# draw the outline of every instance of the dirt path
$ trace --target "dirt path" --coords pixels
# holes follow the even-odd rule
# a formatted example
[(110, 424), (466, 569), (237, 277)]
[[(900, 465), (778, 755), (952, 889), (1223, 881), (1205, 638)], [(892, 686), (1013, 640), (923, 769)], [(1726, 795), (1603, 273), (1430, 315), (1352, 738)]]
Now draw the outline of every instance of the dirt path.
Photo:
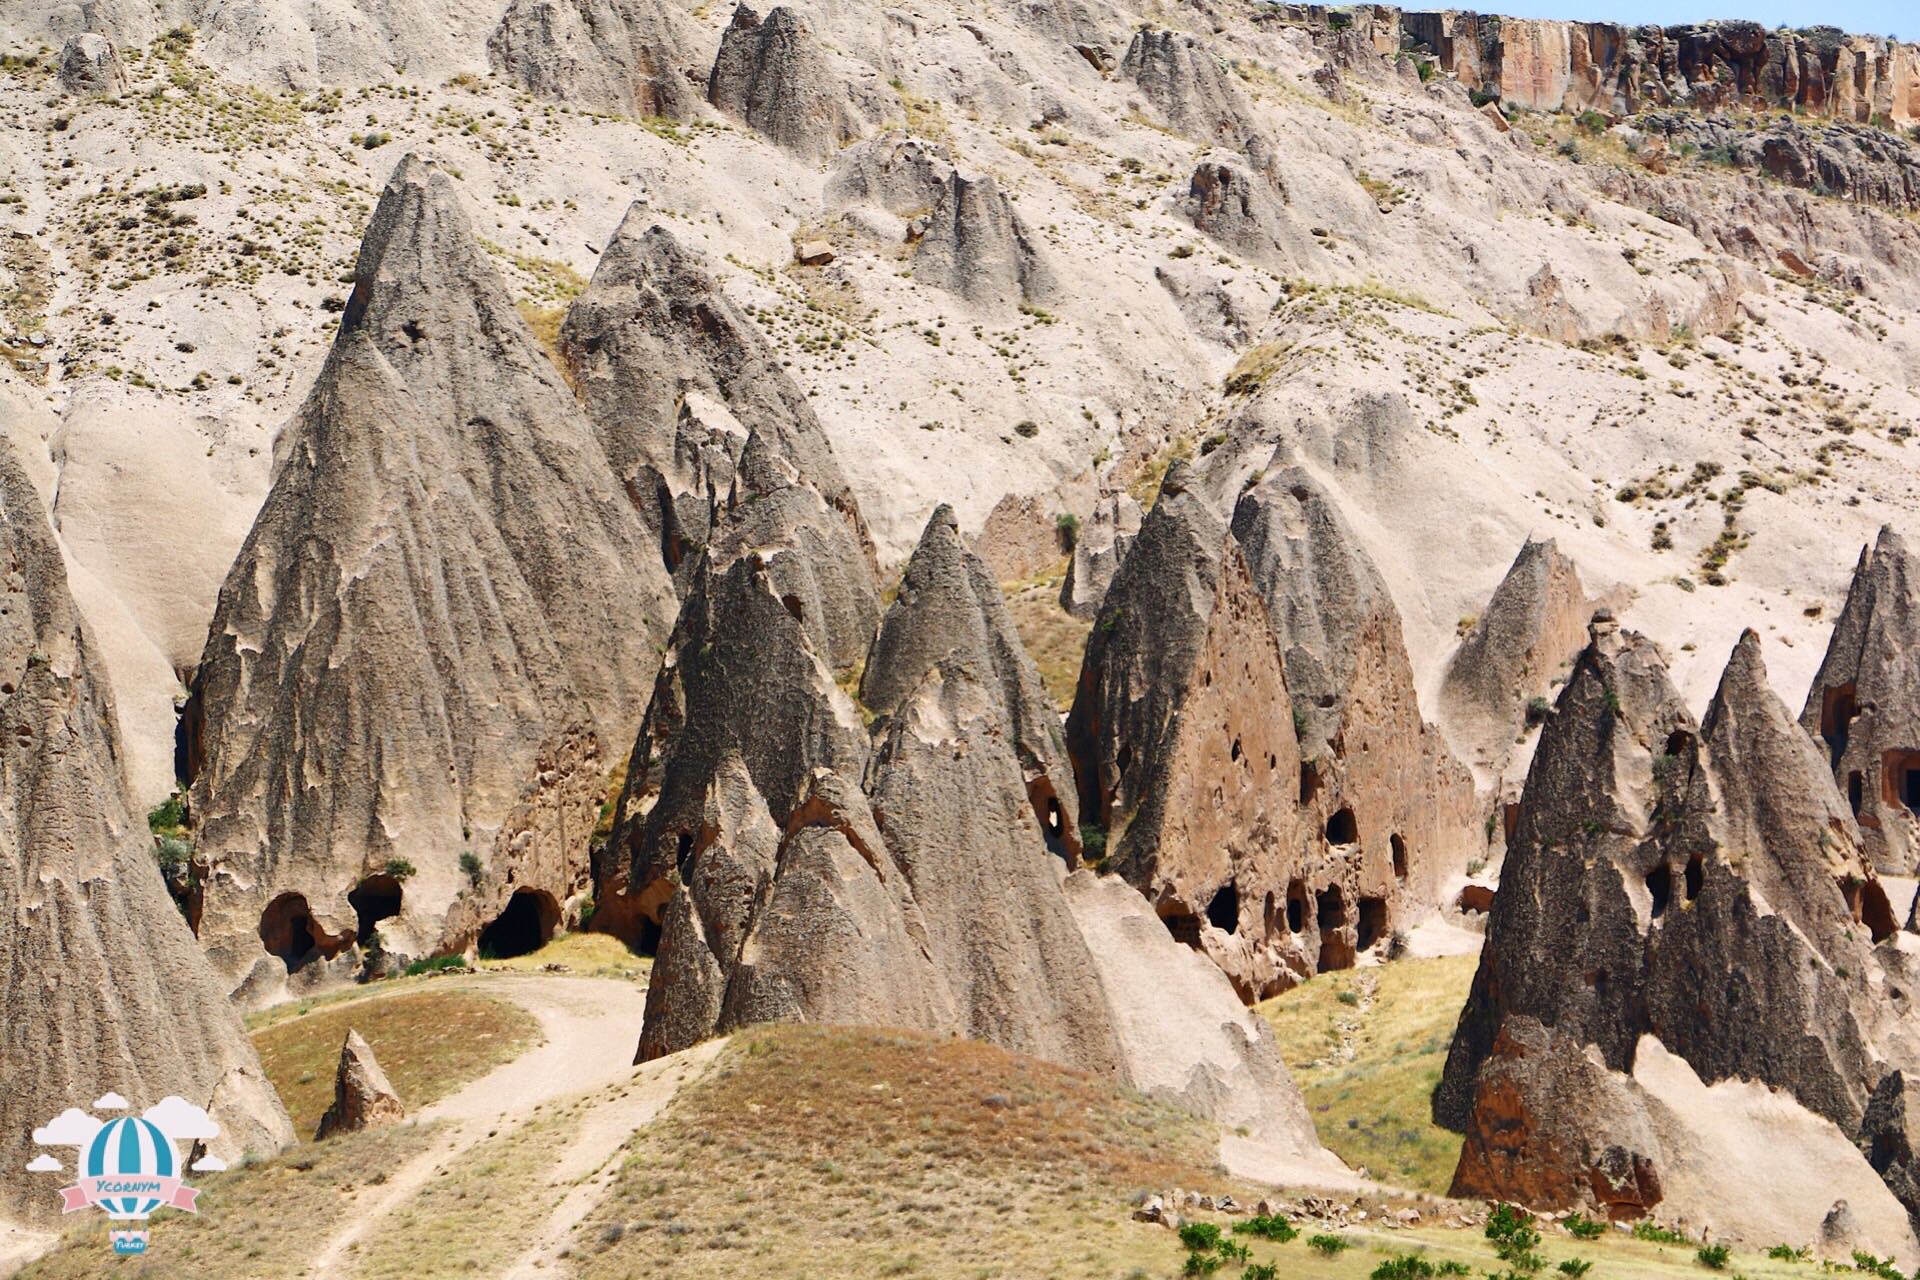
[(661, 1112), (683, 1083), (701, 1074), (720, 1048), (719, 1041), (638, 1069), (631, 1065), (645, 1002), (644, 988), (621, 980), (526, 975), (492, 975), (472, 981), (471, 988), (518, 1003), (540, 1021), (546, 1043), (419, 1112), (419, 1120), (441, 1122), (438, 1141), (379, 1186), (361, 1190), (347, 1226), (325, 1241), (305, 1270), (313, 1278), (341, 1275), (350, 1250), (371, 1235), (385, 1217), (482, 1138), (526, 1121), (537, 1107), (555, 1100), (598, 1095), (607, 1099), (584, 1120), (577, 1141), (555, 1153), (548, 1184), (570, 1187), (540, 1236), (507, 1274), (526, 1275), (560, 1248), (569, 1230), (594, 1207), (618, 1167), (618, 1151), (633, 1131)]

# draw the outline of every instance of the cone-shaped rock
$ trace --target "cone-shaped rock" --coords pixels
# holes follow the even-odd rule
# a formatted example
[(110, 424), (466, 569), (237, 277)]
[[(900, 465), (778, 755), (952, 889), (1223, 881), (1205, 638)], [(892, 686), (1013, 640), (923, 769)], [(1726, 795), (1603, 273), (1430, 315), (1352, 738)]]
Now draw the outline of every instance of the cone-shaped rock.
[(1219, 59), (1204, 42), (1187, 33), (1142, 28), (1136, 32), (1121, 64), (1121, 75), (1135, 83), (1173, 129), (1203, 143), (1240, 149), (1249, 131), (1250, 114), (1245, 101)]
[(318, 1141), (339, 1133), (353, 1132), (396, 1124), (406, 1118), (404, 1105), (375, 1058), (370, 1047), (358, 1032), (350, 1029), (343, 1041), (337, 1067), (333, 1101), (319, 1123), (313, 1140)]
[(749, 5), (741, 4), (735, 11), (710, 74), (707, 93), (710, 103), (801, 158), (819, 162), (861, 134), (861, 122), (851, 103), (848, 87), (835, 71), (826, 50), (805, 19), (786, 6), (776, 7), (763, 19)]
[(1060, 597), (1061, 607), (1074, 616), (1092, 619), (1096, 614), (1134, 538), (1139, 534), (1143, 516), (1138, 502), (1128, 493), (1117, 493), (1098, 501), (1088, 521), (1078, 530)]
[(913, 265), (916, 280), (947, 290), (977, 306), (1010, 310), (1024, 301), (1045, 301), (1054, 294), (1054, 280), (1037, 240), (991, 176), (965, 177), (956, 171), (947, 176), (926, 233), (915, 250)]
[(164, 887), (148, 830), (126, 798), (114, 710), (104, 675), (69, 591), (61, 554), (35, 489), (7, 443), (0, 441), (0, 540), (5, 542), (5, 606), (0, 614), (0, 920), (0, 1057), (7, 1065), (0, 1094), (0, 1214), (16, 1220), (57, 1220), (56, 1179), (23, 1171), (30, 1159), (50, 1153), (71, 1163), (72, 1147), (34, 1148), (29, 1135), (70, 1108), (87, 1109), (96, 1098), (115, 1091), (143, 1110), (174, 1094), (208, 1110), (222, 1130), (208, 1149), (226, 1158), (274, 1152), (294, 1137), (287, 1118), (232, 1007)]
[(355, 288), (325, 367), (289, 430), (274, 484), (220, 596), (187, 715), (198, 767), (191, 796), (202, 856), (209, 864), (200, 934), (221, 974), (255, 1001), (355, 964), (353, 955), (424, 955), (468, 945), (516, 891), (532, 895), (546, 930), (588, 878), (586, 843), (614, 744), (630, 741), (672, 605), (672, 584), (578, 408), (472, 239), (447, 178), (409, 157), (391, 178), (364, 240)]
[[(1872, 944), (1891, 924), (1848, 817), (1815, 749), (1767, 687), (1756, 636), (1748, 631), (1735, 649), (1704, 723), (1695, 726), (1652, 644), (1600, 616), (1541, 737), (1509, 848), (1482, 958), (1434, 1103), (1435, 1117), (1468, 1135), (1453, 1188), (1457, 1194), (1506, 1198), (1544, 1207), (1582, 1206), (1633, 1217), (1658, 1205), (1735, 1237), (1795, 1226), (1808, 1239), (1834, 1194), (1844, 1194), (1883, 1249), (1911, 1240), (1892, 1196), (1828, 1140), (1858, 1131), (1879, 1061), (1912, 1062), (1914, 1039), (1878, 996), (1878, 969), (1899, 957)], [(1698, 1097), (1702, 1085), (1753, 1080), (1779, 1091), (1772, 1141), (1784, 1162), (1854, 1184), (1853, 1190), (1733, 1186), (1746, 1172), (1733, 1162), (1716, 1174), (1698, 1156), (1757, 1120), (1737, 1113), (1738, 1094)]]
[(642, 117), (693, 118), (702, 95), (690, 77), (708, 62), (692, 23), (669, 0), (513, 0), (487, 43), (493, 68), (536, 97), (568, 103), (577, 108)]
[(66, 41), (59, 54), (58, 77), (61, 85), (68, 93), (95, 95), (117, 95), (127, 91), (129, 83), (125, 69), (112, 42), (100, 34), (88, 32), (72, 37)]
[(1251, 171), (1240, 157), (1215, 153), (1196, 166), (1187, 192), (1177, 205), (1178, 212), (1198, 229), (1231, 250), (1255, 262), (1280, 271), (1296, 270), (1312, 242), (1308, 233), (1294, 226), (1271, 182), (1265, 176)]
[(1912, 876), (1920, 859), (1920, 731), (1920, 564), (1889, 525), (1882, 529), (1874, 546), (1863, 549), (1843, 610), (1801, 716), (1801, 724), (1823, 742), (1835, 778), (1859, 822), (1867, 854), (1882, 872)]
[(1529, 701), (1547, 696), (1553, 679), (1565, 671), (1585, 643), (1587, 610), (1583, 588), (1573, 562), (1559, 552), (1553, 540), (1537, 541), (1527, 541), (1450, 662), (1441, 686), (1438, 711), (1457, 745), (1470, 754), (1470, 762), (1498, 776), (1529, 716)]

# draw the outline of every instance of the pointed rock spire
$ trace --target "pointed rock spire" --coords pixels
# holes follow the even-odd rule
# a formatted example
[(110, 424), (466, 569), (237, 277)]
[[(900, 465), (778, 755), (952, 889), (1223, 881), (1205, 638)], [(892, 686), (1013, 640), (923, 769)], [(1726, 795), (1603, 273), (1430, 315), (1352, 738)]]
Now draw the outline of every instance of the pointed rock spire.
[(1135, 83), (1173, 129), (1203, 143), (1240, 149), (1248, 131), (1251, 112), (1217, 56), (1202, 40), (1183, 32), (1143, 28), (1136, 31), (1121, 64), (1121, 76)]
[(1049, 301), (1055, 290), (1054, 278), (1034, 235), (991, 176), (965, 177), (956, 170), (945, 179), (927, 230), (913, 256), (915, 279), (949, 291), (977, 306), (1010, 310), (1025, 301)]
[(1897, 532), (1886, 525), (1873, 546), (1862, 551), (1844, 606), (1799, 720), (1804, 728), (1823, 742), (1834, 777), (1859, 822), (1869, 859), (1885, 873), (1907, 876), (1920, 864), (1920, 713), (1920, 565)]
[(534, 96), (588, 110), (686, 121), (696, 115), (701, 94), (694, 84), (695, 65), (707, 66), (711, 47), (679, 9), (663, 0), (513, 0), (487, 42), (491, 66)]
[(5, 1030), (6, 1088), (0, 1091), (0, 1214), (39, 1223), (58, 1218), (49, 1181), (23, 1171), (36, 1154), (29, 1134), (66, 1110), (114, 1091), (142, 1109), (174, 1094), (209, 1110), (222, 1132), (208, 1147), (223, 1158), (272, 1153), (293, 1139), (291, 1125), (235, 1013), (162, 882), (150, 835), (126, 796), (115, 714), (106, 678), (69, 590), (61, 553), (40, 500), (9, 443), (0, 439), (0, 535), (7, 571), (0, 587), (0, 719), (0, 917), (0, 1024)]
[(472, 238), (449, 180), (410, 156), (391, 178), (363, 244), (356, 286), (328, 361), (287, 434), (275, 483), (220, 595), (187, 717), (199, 755), (191, 802), (207, 874), (201, 933), (218, 970), (249, 1001), (336, 976), (375, 953), (421, 956), (466, 946), (517, 889), (544, 895), (547, 916), (587, 884), (587, 840), (612, 744), (630, 741), (673, 599), (671, 585), (578, 407), (538, 348)]
[(336, 1135), (398, 1124), (406, 1117), (404, 1105), (375, 1058), (371, 1048), (357, 1030), (349, 1029), (343, 1041), (337, 1065), (333, 1102), (323, 1116), (314, 1135), (315, 1142)]
[(1072, 554), (1060, 597), (1061, 608), (1076, 617), (1091, 619), (1097, 615), (1101, 603), (1142, 524), (1143, 513), (1137, 500), (1125, 492), (1108, 495), (1098, 502), (1085, 525), (1075, 534)]
[(846, 84), (835, 70), (826, 49), (805, 19), (788, 6), (775, 7), (764, 19), (745, 3), (738, 6), (724, 35), (706, 87), (709, 102), (787, 150), (813, 163), (823, 161), (842, 145), (858, 138), (863, 129)]

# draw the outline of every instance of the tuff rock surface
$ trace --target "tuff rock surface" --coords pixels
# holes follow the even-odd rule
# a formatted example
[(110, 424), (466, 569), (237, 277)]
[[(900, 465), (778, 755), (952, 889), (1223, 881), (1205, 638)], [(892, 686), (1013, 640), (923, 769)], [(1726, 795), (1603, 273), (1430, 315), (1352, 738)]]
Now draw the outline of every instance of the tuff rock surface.
[(512, 0), (487, 43), (492, 67), (537, 97), (595, 111), (680, 120), (692, 119), (698, 112), (705, 69), (711, 65), (712, 50), (705, 37), (670, 0)]
[(991, 176), (966, 177), (956, 170), (947, 175), (912, 259), (916, 278), (956, 295), (975, 306), (1003, 311), (1012, 310), (1024, 302), (1048, 302), (1054, 291), (1053, 277), (1037, 239)]
[(64, 1112), (115, 1091), (141, 1110), (173, 1094), (208, 1110), (222, 1131), (207, 1149), (223, 1158), (272, 1153), (294, 1139), (291, 1125), (236, 1014), (163, 884), (146, 824), (127, 800), (113, 700), (94, 652), (94, 641), (70, 594), (62, 555), (40, 497), (10, 442), (0, 440), (0, 538), (5, 550), (4, 607), (0, 607), (0, 756), (0, 919), (0, 1050), (8, 1067), (0, 1104), (0, 1212), (14, 1221), (57, 1222), (55, 1179), (24, 1172), (29, 1159), (50, 1154), (74, 1171), (71, 1147), (34, 1148), (29, 1135)]
[(1094, 618), (1114, 577), (1141, 528), (1143, 516), (1139, 503), (1130, 494), (1117, 493), (1103, 496), (1075, 536), (1068, 572), (1062, 583), (1060, 603), (1072, 616)]
[(1835, 779), (1858, 822), (1867, 856), (1884, 873), (1910, 876), (1920, 862), (1915, 814), (1920, 808), (1920, 672), (1915, 669), (1914, 646), (1920, 634), (1920, 566), (1898, 533), (1887, 525), (1871, 547), (1863, 547), (1848, 593), (1799, 720), (1823, 745)]
[(707, 83), (707, 101), (794, 154), (817, 164), (863, 132), (863, 121), (852, 100), (850, 88), (839, 75), (809, 22), (788, 5), (774, 8), (763, 20), (752, 7), (741, 3), (724, 35)]
[(187, 713), (193, 816), (207, 875), (198, 931), (220, 974), (249, 1003), (319, 980), (372, 955), (374, 926), (384, 954), (421, 956), (465, 948), (516, 891), (541, 895), (549, 919), (588, 882), (587, 846), (610, 745), (631, 737), (674, 597), (664, 568), (576, 403), (525, 327), (477, 246), (447, 177), (410, 156), (394, 172), (370, 225), (330, 359), (287, 437), (276, 481), (222, 591)]
[(129, 86), (126, 71), (112, 42), (99, 34), (88, 32), (70, 38), (62, 47), (59, 57), (59, 82), (69, 93), (114, 95), (125, 92)]
[(350, 1029), (343, 1041), (337, 1065), (333, 1100), (317, 1126), (313, 1140), (320, 1141), (336, 1134), (354, 1132), (397, 1124), (405, 1118), (405, 1107), (363, 1037), (355, 1030)]

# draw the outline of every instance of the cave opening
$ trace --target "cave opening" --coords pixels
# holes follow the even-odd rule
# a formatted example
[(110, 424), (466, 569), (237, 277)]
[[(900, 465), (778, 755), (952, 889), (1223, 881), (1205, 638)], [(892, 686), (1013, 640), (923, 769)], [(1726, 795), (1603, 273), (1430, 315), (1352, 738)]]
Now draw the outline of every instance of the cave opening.
[(356, 913), (358, 940), (363, 948), (367, 946), (373, 937), (380, 921), (398, 916), (402, 910), (403, 890), (399, 880), (392, 875), (381, 874), (366, 877), (347, 896)]
[(1208, 920), (1214, 927), (1230, 934), (1237, 932), (1239, 920), (1239, 896), (1236, 884), (1230, 880), (1216, 892), (1207, 906), (1206, 913)]
[(515, 892), (499, 915), (482, 930), (477, 944), (482, 959), (510, 959), (539, 949), (550, 939), (559, 922), (560, 909), (552, 895), (541, 890), (522, 888)]
[(1389, 913), (1387, 900), (1383, 898), (1363, 897), (1359, 902), (1357, 925), (1357, 950), (1365, 952), (1389, 934)]
[(1393, 873), (1397, 880), (1405, 881), (1409, 873), (1409, 861), (1405, 841), (1398, 833), (1390, 835), (1390, 843)]
[(283, 893), (274, 899), (262, 913), (258, 933), (266, 951), (280, 959), (290, 975), (316, 960), (330, 958), (344, 947), (346, 940), (330, 938), (314, 921), (307, 900), (299, 893)]
[(1695, 853), (1687, 862), (1684, 872), (1684, 883), (1685, 901), (1691, 902), (1697, 899), (1703, 886), (1704, 878), (1704, 866), (1702, 856)]
[(1330, 844), (1339, 846), (1350, 845), (1358, 840), (1357, 821), (1351, 808), (1343, 807), (1337, 811), (1329, 818), (1326, 828), (1326, 838)]
[(1829, 747), (1831, 768), (1838, 768), (1845, 754), (1850, 738), (1850, 725), (1859, 715), (1855, 685), (1851, 682), (1829, 688), (1823, 692), (1819, 731)]
[(1652, 902), (1651, 914), (1653, 918), (1657, 919), (1663, 916), (1669, 906), (1672, 890), (1672, 870), (1663, 862), (1648, 872), (1645, 878), (1645, 885), (1651, 896)]

